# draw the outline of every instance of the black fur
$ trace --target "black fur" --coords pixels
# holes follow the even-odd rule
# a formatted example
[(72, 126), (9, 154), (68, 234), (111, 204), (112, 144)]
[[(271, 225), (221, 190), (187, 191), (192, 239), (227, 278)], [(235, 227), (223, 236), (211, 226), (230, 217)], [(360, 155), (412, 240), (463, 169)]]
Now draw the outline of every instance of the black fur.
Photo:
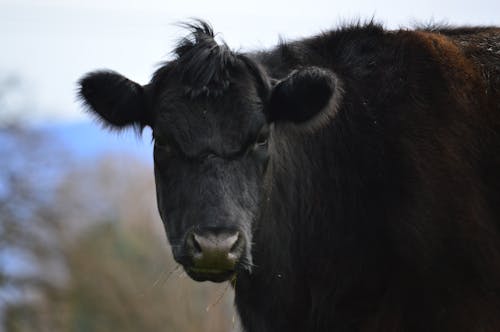
[(267, 107), (269, 110), (268, 120), (272, 122), (283, 120), (298, 123), (304, 122), (313, 118), (322, 110), (327, 107), (331, 98), (333, 97), (335, 90), (339, 88), (336, 84), (334, 74), (326, 70), (315, 67), (307, 67), (293, 72), (275, 87), (271, 98)]
[(184, 243), (192, 230), (238, 231), (246, 246), (233, 281), (236, 305), (246, 332), (287, 331), (486, 331), (500, 331), (500, 28), (436, 28), (388, 31), (375, 24), (354, 25), (295, 42), (282, 42), (273, 50), (241, 54), (215, 42), (212, 28), (200, 22), (176, 50), (176, 58), (158, 70), (147, 87), (149, 104), (139, 111), (138, 86), (113, 77), (117, 89), (111, 89), (107, 75), (82, 80), (82, 94), (89, 106), (109, 124), (120, 127), (132, 123), (151, 125), (155, 139), (155, 173), (159, 208), (175, 258), (190, 272), (191, 258)]
[(229, 71), (236, 60), (235, 56), (225, 44), (219, 45), (214, 39), (214, 34), (212, 28), (204, 22), (200, 22), (197, 24), (186, 24), (185, 27), (191, 29), (192, 33), (187, 37), (182, 39), (174, 51), (174, 53), (177, 57), (175, 66), (173, 66), (171, 75), (178, 75), (182, 84), (184, 84), (188, 93), (195, 97), (200, 94), (215, 95), (222, 94), (227, 88), (229, 84)]
[(147, 99), (145, 96), (144, 88), (140, 85), (129, 80), (116, 72), (106, 70), (93, 72), (88, 74), (81, 79), (79, 83), (80, 87), (79, 96), (88, 106), (90, 110), (96, 112), (102, 119), (104, 124), (112, 126), (116, 128), (120, 128), (132, 125), (137, 127), (142, 128), (150, 123), (150, 115), (144, 110), (147, 110)]

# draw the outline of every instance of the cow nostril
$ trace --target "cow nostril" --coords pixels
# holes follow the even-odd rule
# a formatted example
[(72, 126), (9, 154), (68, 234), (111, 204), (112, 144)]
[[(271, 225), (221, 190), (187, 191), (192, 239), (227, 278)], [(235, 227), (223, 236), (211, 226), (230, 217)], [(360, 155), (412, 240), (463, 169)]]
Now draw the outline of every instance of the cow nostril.
[(236, 233), (234, 241), (230, 248), (229, 253), (229, 255), (235, 256), (239, 255), (240, 251), (241, 251), (242, 243), (243, 242), (241, 237), (239, 233)]
[(234, 248), (236, 247), (240, 237), (239, 232), (238, 232), (233, 235), (229, 237), (225, 240), (226, 243), (224, 244), (228, 247), (228, 251), (229, 253), (233, 252)]
[(189, 236), (188, 240), (188, 244), (192, 246), (195, 255), (196, 254), (202, 254), (203, 250), (196, 238), (196, 235), (193, 233)]

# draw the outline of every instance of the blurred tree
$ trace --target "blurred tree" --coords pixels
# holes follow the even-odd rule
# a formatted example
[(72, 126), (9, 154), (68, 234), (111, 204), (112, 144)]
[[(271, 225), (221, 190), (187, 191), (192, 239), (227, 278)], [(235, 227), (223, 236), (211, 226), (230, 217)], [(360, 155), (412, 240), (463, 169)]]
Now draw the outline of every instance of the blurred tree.
[[(50, 331), (141, 331), (229, 331), (233, 329), (232, 290), (227, 285), (199, 284), (184, 276), (171, 257), (164, 232), (156, 210), (154, 184), (151, 167), (125, 156), (108, 156), (83, 163), (65, 162), (63, 168), (51, 167), (53, 151), (36, 146), (44, 137), (33, 137), (25, 140), (32, 143), (32, 150), (20, 157), (15, 143), (9, 153), (16, 152), (23, 167), (16, 166), (16, 157), (4, 160), (6, 168), (2, 170), (3, 194), (7, 219), (2, 219), (2, 226), (7, 225), (16, 230), (2, 233), (1, 237), (6, 237), (5, 248), (19, 247), (31, 255), (30, 265), (38, 266), (31, 283), (21, 285), (24, 296), (22, 301), (9, 299), (4, 306), (4, 327), (7, 332)], [(10, 274), (11, 282), (22, 280), (23, 273)], [(49, 264), (55, 255), (61, 268), (56, 264)], [(50, 251), (52, 255), (38, 255), (44, 251)], [(25, 165), (28, 159), (34, 161), (32, 166)], [(22, 133), (23, 140), (30, 135)], [(13, 131), (17, 135), (21, 132), (17, 129)]]
[[(59, 153), (61, 149), (51, 146), (44, 135), (36, 131), (19, 126), (9, 125), (0, 128), (0, 162), (0, 295), (11, 300), (18, 300), (26, 295), (24, 290), (34, 287), (38, 289), (53, 287), (53, 283), (58, 283), (62, 274), (55, 272), (62, 267), (57, 263), (60, 259), (60, 248), (57, 241), (61, 228), (55, 207), (52, 203), (53, 197), (51, 188), (55, 187), (58, 179), (57, 175), (63, 164), (64, 154)], [(41, 268), (40, 261), (45, 268)]]

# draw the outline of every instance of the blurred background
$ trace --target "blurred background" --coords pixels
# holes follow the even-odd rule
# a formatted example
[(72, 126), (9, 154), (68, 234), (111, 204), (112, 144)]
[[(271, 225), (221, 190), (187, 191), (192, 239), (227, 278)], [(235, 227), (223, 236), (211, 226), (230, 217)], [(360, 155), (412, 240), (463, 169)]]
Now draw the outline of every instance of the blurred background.
[(500, 25), (500, 2), (492, 0), (424, 0), (405, 3), (397, 0), (303, 1), (221, 1), (39, 0), (0, 0), (0, 331), (123, 331), (240, 331), (229, 284), (196, 283), (191, 281), (173, 261), (156, 208), (152, 163), (151, 133), (146, 129), (140, 138), (132, 132), (117, 134), (104, 131), (83, 111), (75, 96), (77, 80), (86, 72), (102, 68), (113, 69), (142, 84), (146, 83), (160, 62), (167, 60), (176, 41), (186, 33), (174, 24), (192, 18), (207, 19), (232, 49), (247, 51), (271, 47), (279, 38), (294, 39), (311, 35), (350, 22), (372, 18), (391, 29), (429, 23), (444, 23), (452, 25)]

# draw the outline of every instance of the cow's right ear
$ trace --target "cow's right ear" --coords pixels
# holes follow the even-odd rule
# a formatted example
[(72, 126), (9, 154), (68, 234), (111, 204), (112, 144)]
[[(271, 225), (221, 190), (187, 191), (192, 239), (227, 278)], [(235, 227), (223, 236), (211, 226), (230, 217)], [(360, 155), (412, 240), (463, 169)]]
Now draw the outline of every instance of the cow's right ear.
[(306, 67), (293, 71), (290, 75), (275, 84), (272, 90), (269, 102), (266, 108), (266, 114), (270, 122), (283, 122), (294, 123), (299, 125), (309, 123), (315, 126), (322, 125), (334, 116), (341, 96), (341, 89), (339, 81), (334, 73), (326, 69), (315, 67)]
[(115, 129), (121, 129), (128, 126), (133, 126), (141, 128), (147, 125), (151, 125), (147, 104), (144, 87), (113, 71), (96, 71), (85, 75), (79, 82), (79, 96), (92, 113), (96, 115), (105, 125)]

